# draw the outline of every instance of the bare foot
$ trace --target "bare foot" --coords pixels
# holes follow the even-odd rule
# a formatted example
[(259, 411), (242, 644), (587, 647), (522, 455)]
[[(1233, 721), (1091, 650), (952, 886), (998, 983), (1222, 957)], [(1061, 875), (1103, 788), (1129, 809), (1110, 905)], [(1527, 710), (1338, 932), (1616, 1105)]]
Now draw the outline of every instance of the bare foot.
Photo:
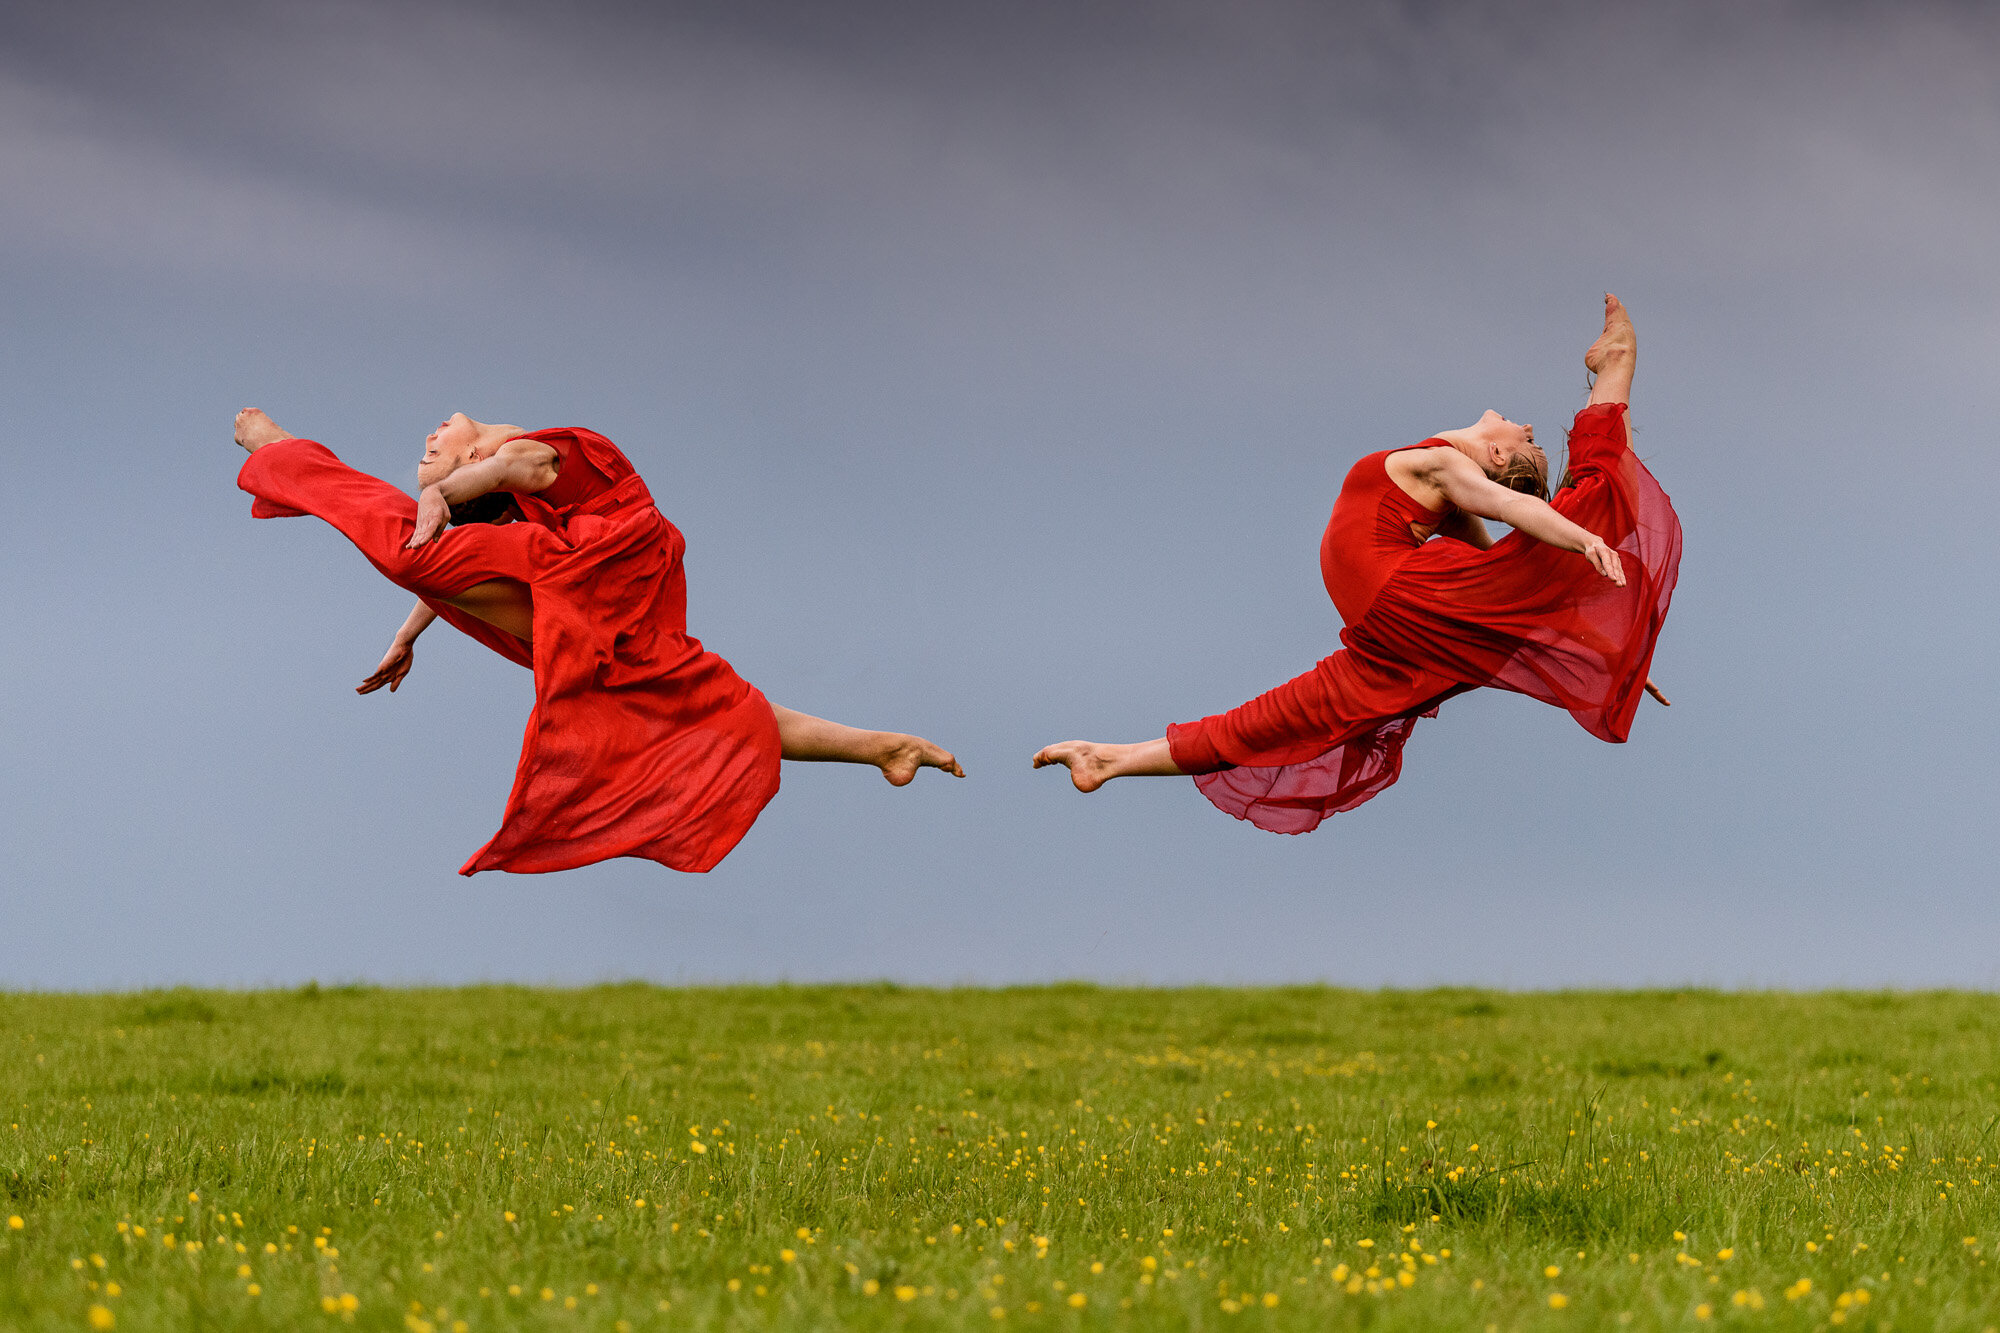
[(911, 783), (920, 767), (933, 767), (961, 778), (965, 773), (952, 754), (936, 744), (918, 736), (902, 734), (890, 734), (888, 747), (876, 761), (887, 781), (898, 787)]
[(1605, 319), (1603, 332), (1585, 353), (1586, 368), (1594, 374), (1602, 374), (1614, 361), (1623, 359), (1628, 361), (1636, 357), (1636, 334), (1628, 312), (1615, 295), (1607, 293), (1605, 297)]
[(260, 408), (244, 408), (235, 417), (235, 441), (248, 452), (254, 452), (263, 446), (293, 437), (274, 423)]
[(1127, 747), (1078, 740), (1046, 746), (1034, 756), (1033, 767), (1061, 765), (1069, 769), (1074, 786), (1081, 792), (1093, 792), (1115, 775), (1116, 752)]

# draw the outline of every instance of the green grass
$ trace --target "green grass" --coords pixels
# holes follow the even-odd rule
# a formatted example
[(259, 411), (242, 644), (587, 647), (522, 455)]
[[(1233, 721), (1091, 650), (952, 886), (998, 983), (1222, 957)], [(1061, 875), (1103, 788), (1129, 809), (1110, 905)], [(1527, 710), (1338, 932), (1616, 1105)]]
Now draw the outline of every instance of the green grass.
[(614, 988), (0, 996), (0, 1328), (284, 1329), (709, 1328), (1640, 1328), (1689, 1326), (1971, 1328), (1999, 1325), (2000, 997), (1962, 994), (1499, 993), (1459, 991), (770, 988)]

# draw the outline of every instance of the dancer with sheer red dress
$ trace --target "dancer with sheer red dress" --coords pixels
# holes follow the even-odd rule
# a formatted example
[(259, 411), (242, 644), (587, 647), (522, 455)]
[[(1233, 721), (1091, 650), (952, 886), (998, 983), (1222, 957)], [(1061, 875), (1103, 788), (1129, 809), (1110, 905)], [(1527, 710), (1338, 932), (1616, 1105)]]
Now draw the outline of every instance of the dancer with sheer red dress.
[(398, 688), (410, 669), (417, 637), (439, 617), (535, 674), (535, 699), (501, 829), (461, 870), (559, 871), (617, 856), (642, 856), (681, 871), (706, 871), (731, 851), (778, 788), (780, 759), (868, 763), (900, 787), (925, 766), (964, 776), (952, 754), (919, 736), (853, 728), (774, 705), (687, 632), (683, 535), (662, 516), (630, 460), (605, 437), (581, 428), (527, 432), (454, 414), (426, 438), (416, 501), (395, 486), (347, 467), (322, 444), (288, 435), (259, 410), (246, 408), (236, 419), (236, 441), (251, 453), (238, 477), (258, 517), (316, 515), (338, 528), (387, 578), (420, 598), (361, 693)]
[[(1668, 498), (1631, 449), (1627, 412), (1636, 356), (1635, 330), (1622, 303), (1606, 294), (1603, 331), (1584, 356), (1596, 381), (1570, 432), (1568, 474), (1552, 502), (1545, 501), (1547, 464), (1530, 427), (1489, 411), (1474, 425), (1360, 459), (1343, 484), (1320, 550), (1323, 579), (1345, 623), (1340, 649), (1312, 670), (1228, 712), (1169, 727), (1166, 737), (1130, 745), (1073, 741), (1042, 748), (1033, 764), (1066, 766), (1077, 789), (1088, 792), (1119, 776), (1191, 775), (1210, 801), (1226, 812), (1277, 833), (1307, 833), (1332, 813), (1353, 809), (1396, 782), (1414, 722), (1457, 694), (1486, 685), (1512, 690), (1564, 708), (1589, 732), (1609, 742), (1626, 740), (1642, 690), (1667, 703), (1646, 674), (1677, 578), (1682, 531)], [(1494, 542), (1480, 519), (1507, 522), (1514, 531)]]

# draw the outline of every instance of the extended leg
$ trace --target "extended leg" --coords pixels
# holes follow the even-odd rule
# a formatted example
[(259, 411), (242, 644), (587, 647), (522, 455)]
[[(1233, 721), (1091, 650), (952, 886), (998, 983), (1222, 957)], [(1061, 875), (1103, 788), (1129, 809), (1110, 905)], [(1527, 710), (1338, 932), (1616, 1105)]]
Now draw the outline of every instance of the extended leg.
[(1033, 767), (1061, 765), (1069, 769), (1073, 784), (1082, 792), (1094, 791), (1112, 778), (1124, 776), (1185, 776), (1186, 772), (1175, 764), (1165, 737), (1144, 742), (1124, 744), (1072, 741), (1046, 746), (1034, 756)]
[(951, 753), (923, 738), (912, 735), (858, 729), (774, 705), (784, 759), (800, 761), (847, 762), (877, 766), (892, 785), (908, 785), (920, 767), (933, 767), (963, 778), (964, 772)]
[(1430, 706), (1467, 686), (1444, 676), (1343, 648), (1306, 672), (1228, 712), (1170, 728), (1168, 737), (1130, 745), (1072, 741), (1046, 747), (1034, 757), (1034, 766), (1064, 765), (1079, 791), (1090, 792), (1116, 776), (1198, 776), (1235, 766), (1276, 767), (1308, 762), (1380, 727), (1384, 722)]
[[(1586, 366), (1596, 377), (1589, 399), (1590, 406), (1612, 403), (1629, 403), (1636, 362), (1636, 334), (1628, 313), (1615, 295), (1607, 293), (1605, 299), (1605, 325), (1603, 333), (1586, 352)], [(1645, 683), (1646, 692), (1664, 707), (1672, 703), (1650, 678)], [(1626, 422), (1628, 446), (1630, 429), (1629, 416)]]
[(1605, 321), (1603, 333), (1585, 353), (1586, 368), (1596, 376), (1589, 399), (1590, 406), (1614, 403), (1628, 403), (1636, 362), (1636, 334), (1627, 311), (1614, 295), (1607, 293), (1605, 297)]
[[(532, 599), (525, 580), (527, 567), (521, 542), (533, 538), (484, 525), (468, 525), (449, 539), (412, 551), (403, 548), (415, 526), (416, 504), (408, 495), (388, 483), (347, 467), (322, 446), (288, 435), (258, 409), (246, 409), (236, 417), (236, 441), (253, 456), (239, 480), (244, 489), (285, 510), (314, 514), (338, 528), (389, 580), (427, 599), (444, 602), (526, 642), (532, 638)], [(281, 458), (263, 451), (284, 444)]]

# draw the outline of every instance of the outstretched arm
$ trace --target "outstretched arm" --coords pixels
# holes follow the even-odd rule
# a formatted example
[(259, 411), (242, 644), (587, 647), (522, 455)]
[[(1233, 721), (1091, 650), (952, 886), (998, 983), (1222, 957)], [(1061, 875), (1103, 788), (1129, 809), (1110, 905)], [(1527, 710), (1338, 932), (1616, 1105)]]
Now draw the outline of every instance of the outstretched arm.
[(542, 442), (518, 438), (503, 443), (493, 456), (458, 468), (440, 482), (424, 488), (419, 497), (416, 527), (407, 545), (412, 550), (437, 539), (448, 525), (451, 507), (499, 489), (518, 493), (537, 493), (552, 484), (558, 475), (559, 456), (554, 448)]
[(387, 653), (375, 671), (355, 691), (360, 694), (372, 693), (385, 685), (394, 693), (413, 665), (413, 649), (415, 641), (438, 617), (424, 602), (419, 601), (397, 632)]
[(1582, 554), (1600, 574), (1622, 587), (1627, 583), (1617, 553), (1596, 536), (1561, 515), (1541, 499), (1503, 487), (1489, 478), (1473, 461), (1455, 449), (1439, 447), (1426, 450), (1418, 468), (1452, 505), (1469, 514), (1504, 522), (1538, 540), (1558, 548)]

